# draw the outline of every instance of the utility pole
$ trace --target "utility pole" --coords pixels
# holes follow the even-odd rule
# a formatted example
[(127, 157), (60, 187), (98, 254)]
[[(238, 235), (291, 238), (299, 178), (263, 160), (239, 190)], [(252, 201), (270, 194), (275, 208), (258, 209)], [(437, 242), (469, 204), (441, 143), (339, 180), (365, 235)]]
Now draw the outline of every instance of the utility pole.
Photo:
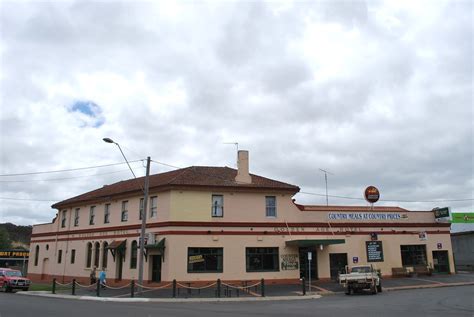
[(327, 174), (334, 175), (334, 174), (320, 168), (318, 169), (323, 172), (325, 174), (325, 178), (326, 192), (326, 200), (327, 206), (329, 205), (328, 200), (328, 181)]
[[(144, 197), (143, 213), (142, 218), (140, 237), (140, 249), (139, 264), (138, 281), (140, 285), (143, 285), (144, 258), (145, 239), (145, 235), (147, 215), (147, 210), (149, 190), (149, 185), (150, 163), (151, 159), (148, 155), (147, 159), (146, 174), (145, 180)], [(139, 291), (141, 288), (139, 286)]]

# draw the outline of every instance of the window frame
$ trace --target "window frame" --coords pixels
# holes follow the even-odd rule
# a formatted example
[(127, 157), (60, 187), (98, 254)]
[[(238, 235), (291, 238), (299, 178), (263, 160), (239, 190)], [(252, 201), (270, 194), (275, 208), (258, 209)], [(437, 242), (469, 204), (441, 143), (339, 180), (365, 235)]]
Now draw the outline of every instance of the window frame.
[(73, 264), (75, 263), (76, 250), (75, 249), (71, 249), (71, 256), (70, 263)]
[[(154, 218), (157, 217), (157, 208), (158, 198), (157, 196), (154, 196), (150, 197), (150, 218)], [(155, 202), (155, 205), (153, 205), (153, 202)]]
[[(187, 273), (191, 274), (196, 273), (223, 273), (224, 263), (224, 247), (187, 247)], [(198, 269), (195, 270), (192, 265), (196, 263), (189, 263), (191, 255), (192, 257), (197, 255), (202, 255), (203, 258), (210, 257), (216, 257), (215, 261), (216, 263), (216, 269), (209, 269), (205, 268), (200, 270)], [(206, 266), (206, 261), (204, 258), (204, 266)], [(209, 252), (211, 250), (217, 253)], [(193, 252), (190, 251), (193, 250)], [(204, 252), (207, 251), (207, 253)]]
[(62, 249), (60, 249), (58, 250), (57, 263), (60, 264), (61, 264), (62, 260)]
[(88, 242), (86, 246), (86, 268), (90, 268), (92, 265), (92, 246), (93, 246), (92, 242)]
[[(276, 196), (274, 196), (268, 195), (270, 196), (265, 196), (265, 216), (268, 218), (276, 218), (277, 216), (277, 200)], [(269, 204), (269, 199), (273, 199), (274, 205)], [(271, 211), (273, 207), (273, 214), (270, 214), (269, 211), (270, 209)]]
[(67, 210), (62, 210), (61, 215), (61, 228), (65, 228), (66, 227), (67, 217)]
[(128, 220), (128, 200), (124, 200), (126, 201), (122, 201), (121, 214), (121, 222), (127, 222)]
[[(427, 248), (426, 244), (415, 244), (413, 245), (400, 245), (401, 259), (402, 265), (403, 267), (418, 266), (427, 266), (428, 264), (428, 259)], [(406, 254), (414, 251), (419, 254)], [(416, 261), (420, 259), (418, 258), (422, 258), (423, 262), (418, 262)], [(411, 249), (417, 249), (415, 248), (420, 248), (417, 250), (409, 250)], [(407, 263), (407, 260), (411, 260), (411, 262)], [(403, 250), (404, 247), (408, 249), (408, 250)]]
[[(224, 214), (224, 195), (220, 194), (212, 194), (211, 201), (211, 217), (214, 218), (223, 218)], [(216, 198), (220, 198), (221, 200), (221, 204), (220, 206), (216, 204), (218, 201), (214, 199)], [(217, 212), (217, 208), (218, 208), (220, 207), (220, 216)], [(213, 212), (216, 210), (216, 213)]]
[(94, 205), (95, 206), (90, 206), (89, 223), (89, 225), (95, 225), (95, 212), (96, 206)]
[(75, 227), (79, 226), (79, 218), (80, 208), (75, 208), (74, 221), (74, 225)]
[(104, 224), (110, 223), (110, 208), (111, 204), (110, 203), (106, 203), (105, 205), (104, 203)]
[[(246, 247), (245, 252), (246, 272), (252, 273), (253, 272), (280, 272), (279, 253), (279, 247)], [(250, 260), (253, 257), (258, 257), (262, 258), (260, 260), (261, 268), (251, 268), (250, 265), (251, 265)], [(265, 260), (265, 256), (271, 256), (273, 261), (273, 269), (264, 268)], [(258, 250), (262, 250), (266, 249), (265, 252), (250, 252), (254, 250), (252, 249)], [(273, 252), (267, 252), (271, 250)]]

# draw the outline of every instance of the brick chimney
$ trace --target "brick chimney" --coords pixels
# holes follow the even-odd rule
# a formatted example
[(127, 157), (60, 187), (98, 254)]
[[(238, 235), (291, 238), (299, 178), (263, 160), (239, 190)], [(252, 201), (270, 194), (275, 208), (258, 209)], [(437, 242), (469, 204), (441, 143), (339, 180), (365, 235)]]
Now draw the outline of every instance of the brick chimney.
[(238, 170), (237, 175), (234, 180), (238, 183), (243, 183), (248, 184), (252, 183), (252, 180), (250, 175), (249, 174), (249, 152), (245, 150), (239, 150), (238, 153), (238, 162), (237, 160)]

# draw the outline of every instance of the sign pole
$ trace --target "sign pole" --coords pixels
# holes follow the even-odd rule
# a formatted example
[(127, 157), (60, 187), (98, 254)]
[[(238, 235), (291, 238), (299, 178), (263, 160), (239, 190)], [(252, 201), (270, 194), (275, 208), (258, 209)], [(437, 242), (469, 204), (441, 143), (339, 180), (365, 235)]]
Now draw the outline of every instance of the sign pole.
[(311, 292), (311, 267), (312, 253), (310, 252), (308, 252), (308, 291)]

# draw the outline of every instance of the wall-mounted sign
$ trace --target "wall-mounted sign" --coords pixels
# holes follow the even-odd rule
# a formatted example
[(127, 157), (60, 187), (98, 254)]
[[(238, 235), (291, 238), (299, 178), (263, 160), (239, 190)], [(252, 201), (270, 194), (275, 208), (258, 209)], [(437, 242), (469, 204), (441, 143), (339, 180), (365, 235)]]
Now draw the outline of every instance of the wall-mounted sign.
[(445, 207), (443, 208), (434, 208), (433, 210), (436, 219), (442, 218), (449, 217), (450, 213), (450, 211), (449, 207)]
[(474, 223), (474, 213), (453, 213), (451, 214), (452, 218), (452, 223)]
[(421, 231), (423, 232), (419, 232), (419, 237), (420, 241), (426, 241), (427, 239), (427, 235), (426, 231)]
[(370, 233), (371, 240), (374, 241), (378, 240), (378, 236), (377, 233)]
[(299, 267), (298, 263), (299, 255), (297, 254), (283, 254), (285, 255), (281, 255), (281, 269), (284, 270), (298, 270)]
[(4, 251), (0, 251), (0, 258), (28, 258), (29, 256), (29, 251), (11, 250), (2, 250)]
[(437, 249), (442, 249), (442, 243), (437, 243)]
[(312, 252), (308, 252), (307, 257), (310, 262), (312, 259)]
[(357, 264), (359, 260), (359, 258), (357, 257), (353, 257), (352, 259), (354, 264)]
[(408, 215), (400, 213), (389, 213), (375, 212), (371, 213), (369, 212), (361, 213), (357, 213), (349, 212), (351, 213), (343, 212), (336, 213), (328, 213), (328, 220), (359, 220), (363, 221), (368, 220), (397, 220), (408, 219)]
[(367, 261), (370, 262), (382, 262), (384, 261), (383, 252), (382, 241), (366, 241)]
[(374, 203), (378, 201), (380, 197), (380, 194), (378, 189), (374, 186), (368, 186), (365, 190), (364, 192), (364, 196), (366, 200), (370, 203)]

